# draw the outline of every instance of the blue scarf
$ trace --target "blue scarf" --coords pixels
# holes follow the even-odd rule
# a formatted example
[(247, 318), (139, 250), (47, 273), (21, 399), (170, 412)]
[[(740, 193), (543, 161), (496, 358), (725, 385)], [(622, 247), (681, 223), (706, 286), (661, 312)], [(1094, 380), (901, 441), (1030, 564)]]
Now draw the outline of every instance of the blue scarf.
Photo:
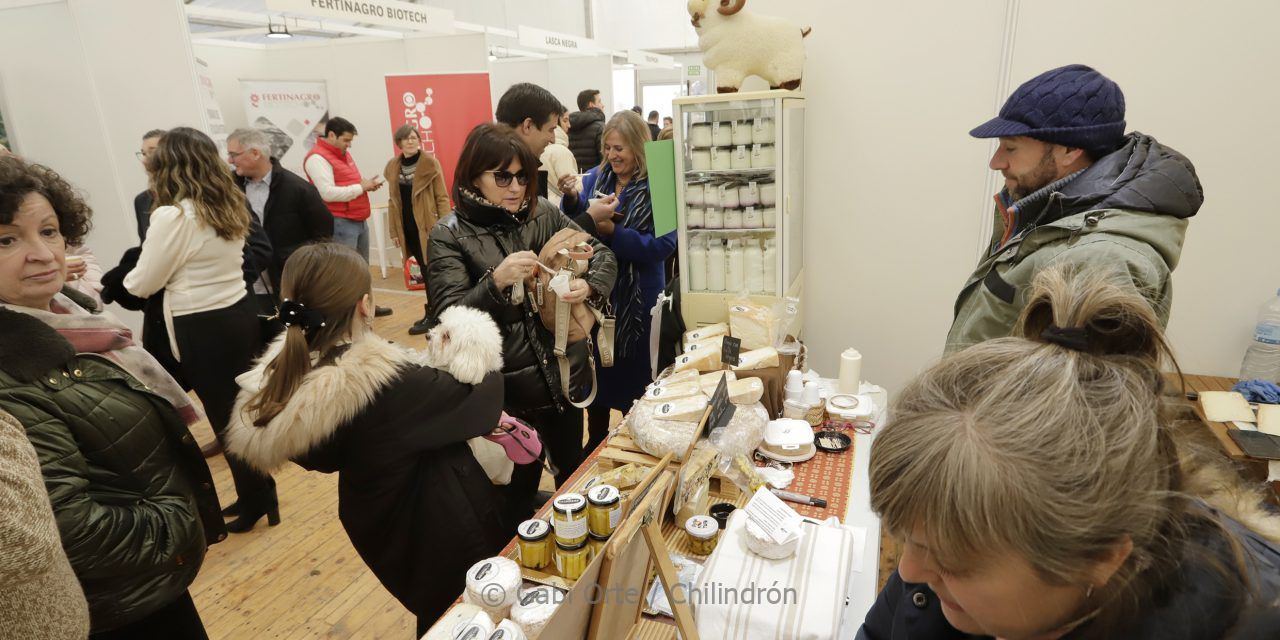
[[(628, 264), (626, 270), (620, 269), (613, 291), (617, 321), (616, 346), (618, 357), (626, 357), (633, 352), (641, 338), (649, 310), (645, 308), (638, 282), (638, 275), (634, 264)], [(622, 219), (621, 225), (638, 232), (652, 235), (654, 231), (653, 212), (647, 177), (634, 179), (626, 185), (620, 195)], [(599, 170), (595, 186), (602, 193), (611, 194), (616, 190), (617, 178), (610, 165), (604, 164)]]

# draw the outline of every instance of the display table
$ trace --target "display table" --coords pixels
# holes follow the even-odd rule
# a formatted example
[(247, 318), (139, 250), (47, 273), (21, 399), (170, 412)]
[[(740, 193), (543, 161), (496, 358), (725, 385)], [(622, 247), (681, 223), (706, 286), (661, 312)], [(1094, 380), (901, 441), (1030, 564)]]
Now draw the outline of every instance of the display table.
[[(1268, 461), (1253, 458), (1246, 455), (1229, 435), (1230, 431), (1237, 429), (1233, 423), (1211, 421), (1206, 417), (1200, 402), (1194, 402), (1193, 406), (1196, 414), (1206, 426), (1223, 452), (1234, 461), (1238, 462), (1247, 478), (1254, 481), (1267, 483), (1268, 473)], [(1187, 392), (1199, 393), (1206, 391), (1230, 391), (1239, 379), (1226, 377), (1194, 375), (1183, 375)], [(1273, 502), (1280, 503), (1280, 481), (1269, 482), (1269, 497)], [(1177, 380), (1171, 376), (1171, 383), (1177, 385)]]
[[(846, 477), (822, 479), (821, 486), (828, 487), (840, 486), (847, 490), (847, 496), (815, 495), (829, 499), (832, 504), (843, 503), (843, 509), (837, 512), (793, 505), (803, 515), (818, 518), (837, 516), (847, 525), (861, 530), (861, 536), (865, 540), (860, 553), (855, 553), (852, 562), (846, 610), (838, 638), (853, 637), (878, 595), (880, 531), (879, 519), (870, 510), (868, 482), (869, 459), (875, 430), (866, 434), (847, 432), (855, 442), (847, 454), (826, 454), (819, 451), (819, 456), (843, 457), (852, 453), (852, 464), (826, 461), (823, 467), (811, 467), (815, 473), (803, 474), (803, 463), (796, 465), (797, 481), (789, 488), (801, 493), (803, 481), (809, 481), (809, 486), (815, 486), (813, 476), (832, 473), (839, 468)], [(625, 434), (615, 434), (589, 455), (585, 461), (566, 483), (565, 487), (573, 486), (589, 470), (595, 468), (598, 460), (606, 450), (616, 451), (618, 445), (626, 449), (634, 448)], [(655, 639), (677, 638), (676, 629), (667, 618), (646, 616), (632, 630), (631, 636)], [(876, 429), (884, 421), (888, 394), (876, 387), (874, 392), (863, 394), (870, 396), (877, 405)], [(549, 516), (549, 503), (538, 510), (537, 518), (545, 518)], [(500, 555), (510, 554), (517, 544), (514, 537)], [(822, 384), (830, 390), (836, 380), (823, 380)], [(679, 553), (687, 550), (672, 544), (670, 552)], [(676, 530), (669, 522), (666, 528), (668, 535)], [(744, 503), (748, 496), (740, 496), (739, 501)], [(683, 537), (667, 535), (672, 540)], [(567, 638), (554, 640), (577, 640)]]

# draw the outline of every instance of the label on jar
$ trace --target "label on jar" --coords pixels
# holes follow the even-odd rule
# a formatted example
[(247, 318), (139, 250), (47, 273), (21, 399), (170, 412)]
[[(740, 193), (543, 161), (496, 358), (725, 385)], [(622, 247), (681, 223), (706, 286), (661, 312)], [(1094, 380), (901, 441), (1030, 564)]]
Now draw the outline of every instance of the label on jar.
[(758, 157), (762, 156), (761, 155), (762, 144), (754, 144), (752, 151), (753, 156)]
[(758, 183), (755, 181), (751, 181), (748, 183), (750, 195), (754, 198), (758, 198), (759, 192)]
[(566, 540), (575, 540), (587, 535), (588, 529), (588, 522), (586, 517), (581, 517), (574, 521), (556, 520), (555, 525), (556, 537)]
[(718, 121), (712, 123), (712, 132), (713, 136), (718, 133), (719, 129), (720, 129), (721, 123)]
[(519, 527), (518, 532), (522, 537), (530, 539), (536, 539), (545, 535), (549, 532), (550, 526), (545, 520), (536, 519), (526, 521)]
[(741, 145), (736, 147), (737, 159), (744, 159), (747, 157), (746, 152), (746, 147)]
[(723, 200), (726, 194), (726, 190), (727, 184), (721, 184), (717, 187), (718, 193), (719, 198)]
[(616, 529), (621, 516), (621, 508), (615, 508), (609, 512), (609, 523), (610, 529)]
[(719, 529), (718, 522), (709, 516), (704, 516), (700, 515), (691, 517), (686, 523), (685, 527), (687, 532), (694, 537), (701, 539), (710, 539)]
[(764, 118), (758, 118), (754, 120), (754, 131), (763, 131), (764, 122)]

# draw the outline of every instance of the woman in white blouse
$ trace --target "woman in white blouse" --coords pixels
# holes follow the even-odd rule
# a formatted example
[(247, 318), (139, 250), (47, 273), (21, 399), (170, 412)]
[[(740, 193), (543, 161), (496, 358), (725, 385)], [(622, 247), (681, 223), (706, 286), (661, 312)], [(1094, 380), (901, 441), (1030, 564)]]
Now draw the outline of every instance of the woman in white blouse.
[[(197, 130), (180, 126), (163, 135), (155, 152), (146, 160), (156, 207), (150, 215), (150, 227), (136, 267), (125, 276), (123, 285), (131, 294), (144, 298), (164, 289), (163, 313), (172, 351), (184, 375), (201, 400), (214, 431), (221, 440), (239, 390), (234, 377), (249, 369), (260, 343), (260, 329), (254, 298), (248, 296), (242, 269), (243, 249), (250, 226), (250, 214), (243, 196), (211, 138)], [(231, 532), (247, 532), (265, 514), (271, 526), (279, 523), (278, 505), (273, 478), (248, 467), (244, 462), (228, 454), (227, 458), (239, 501), (223, 513), (240, 517), (226, 526)]]

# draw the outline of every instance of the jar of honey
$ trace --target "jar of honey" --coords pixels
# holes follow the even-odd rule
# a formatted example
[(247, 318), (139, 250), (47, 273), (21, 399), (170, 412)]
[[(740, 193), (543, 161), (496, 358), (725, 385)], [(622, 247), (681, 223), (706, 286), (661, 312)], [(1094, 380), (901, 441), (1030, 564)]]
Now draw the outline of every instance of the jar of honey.
[(552, 520), (555, 531), (556, 541), (562, 543), (570, 545), (576, 545), (586, 540), (588, 532), (587, 500), (581, 495), (576, 493), (566, 493), (553, 500), (553, 515)]
[(603, 540), (608, 538), (616, 529), (622, 513), (620, 498), (620, 493), (615, 487), (607, 485), (600, 485), (591, 489), (588, 493), (588, 522), (589, 534), (594, 538)]
[(518, 544), (521, 565), (526, 568), (533, 569), (542, 569), (552, 562), (552, 542), (551, 535), (552, 527), (547, 521), (538, 519), (524, 521), (518, 528)]

